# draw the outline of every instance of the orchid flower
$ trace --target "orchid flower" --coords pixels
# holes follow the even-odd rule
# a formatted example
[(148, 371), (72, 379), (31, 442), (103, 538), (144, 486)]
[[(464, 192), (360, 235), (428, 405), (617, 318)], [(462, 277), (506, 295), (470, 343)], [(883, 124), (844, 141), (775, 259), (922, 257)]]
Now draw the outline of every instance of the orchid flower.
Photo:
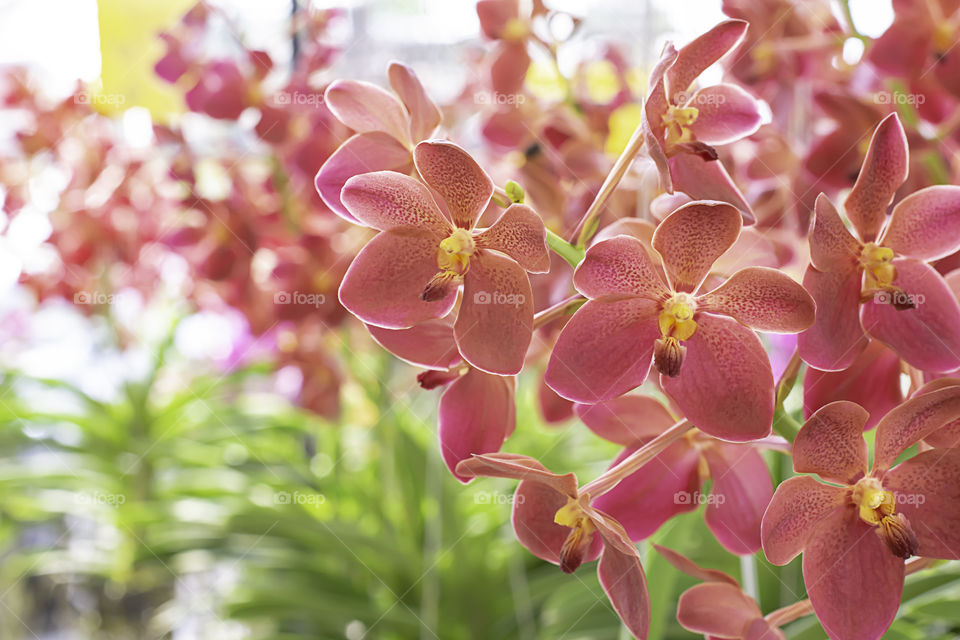
[(533, 299), (527, 272), (542, 273), (550, 268), (543, 223), (533, 210), (522, 204), (512, 204), (490, 228), (478, 232), (474, 227), (494, 191), (490, 178), (463, 149), (446, 141), (421, 142), (414, 151), (415, 164), (426, 185), (403, 174), (386, 171), (365, 174), (348, 179), (340, 197), (355, 219), (380, 231), (356, 257), (344, 277), (339, 294), (342, 305), (364, 322), (385, 328), (408, 328), (425, 320), (445, 316), (453, 306), (461, 283), (464, 293), (454, 328), (457, 346), (468, 364), (490, 373), (510, 376), (519, 372), (532, 337)]
[(412, 153), (415, 144), (431, 137), (440, 123), (442, 114), (426, 92), (413, 70), (401, 63), (392, 62), (387, 69), (393, 94), (373, 84), (350, 80), (337, 80), (328, 87), (324, 95), (325, 103), (338, 120), (355, 132), (321, 166), (315, 178), (315, 186), (324, 203), (336, 214), (352, 222), (358, 222), (341, 201), (341, 189), (349, 178), (369, 172), (387, 170), (410, 174), (414, 168)]
[(777, 611), (764, 617), (756, 601), (744, 592), (737, 580), (723, 571), (701, 567), (685, 556), (671, 549), (654, 544), (655, 549), (676, 569), (703, 582), (684, 591), (678, 600), (677, 619), (681, 626), (689, 631), (702, 634), (709, 638), (729, 638), (741, 640), (785, 640), (786, 635), (778, 628)]
[(960, 250), (960, 186), (935, 186), (924, 188), (899, 201), (888, 218), (885, 213), (894, 193), (906, 179), (909, 154), (905, 135), (897, 114), (891, 114), (878, 124), (856, 183), (843, 204), (857, 237), (848, 232), (830, 199), (822, 194), (817, 200), (810, 235), (811, 263), (804, 276), (804, 285), (818, 303), (815, 324), (798, 338), (800, 356), (811, 366), (824, 370), (842, 370), (851, 365), (867, 344), (867, 334), (891, 347), (907, 363), (923, 371), (944, 372), (960, 368), (960, 305), (941, 275), (926, 263)]
[[(731, 444), (709, 437), (695, 429), (687, 432), (652, 460), (594, 501), (596, 507), (618, 519), (633, 540), (645, 539), (672, 517), (707, 504), (704, 515), (707, 526), (729, 552), (739, 554), (751, 554), (760, 549), (760, 521), (773, 493), (772, 481), (763, 458), (753, 445)], [(626, 447), (610, 466), (615, 466), (677, 421), (665, 407), (653, 398), (635, 395), (622, 397), (594, 405), (575, 405), (576, 414), (596, 435)], [(702, 492), (703, 485), (712, 477), (714, 486), (709, 496)]]
[[(527, 47), (527, 41), (532, 35), (531, 15), (522, 18), (519, 0), (479, 0), (476, 5), (476, 9), (482, 33), (489, 39), (497, 43), (490, 69), (492, 87), (497, 94), (518, 94), (522, 89), (531, 60)], [(535, 2), (534, 15), (545, 12), (542, 2)]]
[(676, 210), (657, 227), (651, 243), (662, 259), (666, 276), (665, 281), (638, 238), (620, 235), (592, 245), (573, 276), (576, 289), (588, 298), (562, 331), (547, 368), (546, 381), (559, 394), (577, 402), (590, 404), (612, 399), (645, 382), (653, 360), (662, 387), (688, 419), (707, 434), (727, 440), (744, 441), (762, 438), (770, 434), (774, 407), (774, 383), (769, 359), (754, 330), (788, 333), (801, 331), (813, 322), (814, 303), (800, 285), (776, 269), (749, 267), (736, 272), (722, 285), (706, 293), (698, 292), (714, 262), (735, 243), (742, 225), (740, 211), (727, 203), (694, 201)]
[(873, 640), (880, 638), (893, 621), (900, 603), (904, 577), (904, 559), (914, 555), (932, 558), (960, 559), (960, 457), (960, 449), (929, 449), (893, 466), (903, 451), (960, 416), (960, 386), (951, 386), (913, 397), (885, 415), (877, 425), (873, 468), (868, 468), (867, 446), (862, 434), (869, 414), (860, 406), (846, 401), (833, 402), (818, 410), (804, 425), (793, 442), (795, 472), (817, 474), (826, 484), (806, 475), (790, 478), (778, 487), (762, 521), (761, 535), (764, 552), (770, 562), (782, 566), (803, 552), (803, 577), (813, 609), (829, 636), (837, 640)]
[(645, 576), (638, 551), (620, 524), (614, 519), (591, 505), (590, 495), (579, 491), (575, 475), (571, 473), (562, 475), (551, 472), (535, 459), (517, 454), (502, 453), (476, 456), (459, 464), (456, 471), (461, 475), (509, 478), (521, 480), (513, 497), (512, 524), (518, 540), (534, 555), (561, 568), (565, 573), (572, 573), (583, 563), (599, 557), (598, 574), (602, 586), (615, 610), (627, 628), (636, 638), (645, 639), (649, 633), (650, 603)]
[(475, 454), (496, 453), (516, 426), (515, 378), (488, 374), (464, 363), (456, 345), (452, 320), (448, 317), (442, 319), (428, 320), (409, 329), (393, 330), (367, 325), (369, 333), (380, 345), (402, 360), (427, 370), (417, 377), (422, 388), (431, 389), (441, 386), (446, 387), (440, 399), (438, 414), (438, 437), (442, 457), (449, 470), (462, 482), (469, 482), (469, 476), (460, 475), (456, 470), (457, 464)]
[(644, 106), (642, 123), (647, 150), (659, 170), (661, 186), (667, 193), (682, 191), (697, 200), (719, 200), (731, 203), (741, 210), (748, 221), (754, 220), (750, 207), (720, 162), (714, 146), (728, 144), (752, 134), (760, 127), (762, 119), (756, 100), (740, 87), (729, 84), (719, 84), (691, 92), (690, 87), (701, 73), (738, 45), (747, 30), (747, 23), (740, 20), (729, 20), (720, 24), (677, 51), (669, 41), (650, 75), (648, 98)]

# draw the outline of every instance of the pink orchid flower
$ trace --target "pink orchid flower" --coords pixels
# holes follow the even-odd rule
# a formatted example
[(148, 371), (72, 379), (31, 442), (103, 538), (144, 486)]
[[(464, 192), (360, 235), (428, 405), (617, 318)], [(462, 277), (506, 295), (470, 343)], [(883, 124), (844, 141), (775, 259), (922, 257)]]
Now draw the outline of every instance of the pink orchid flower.
[(589, 494), (579, 492), (576, 476), (571, 473), (561, 475), (550, 472), (538, 460), (517, 454), (501, 453), (474, 457), (459, 464), (456, 471), (461, 475), (509, 478), (521, 480), (513, 497), (512, 523), (518, 540), (534, 555), (561, 568), (565, 573), (573, 573), (582, 563), (599, 557), (598, 574), (602, 586), (616, 612), (634, 637), (644, 639), (648, 637), (650, 617), (650, 602), (645, 576), (638, 551), (620, 524), (613, 518), (592, 506)]
[(393, 62), (388, 66), (388, 77), (394, 94), (371, 83), (349, 80), (338, 80), (329, 85), (324, 95), (325, 103), (337, 119), (355, 132), (323, 164), (316, 175), (315, 186), (324, 203), (336, 214), (352, 222), (358, 222), (341, 201), (341, 191), (348, 178), (370, 172), (387, 170), (410, 174), (414, 168), (412, 153), (415, 144), (432, 136), (441, 121), (441, 112), (426, 92), (413, 70), (404, 64)]
[(904, 450), (960, 416), (960, 387), (952, 386), (911, 398), (887, 414), (877, 425), (873, 468), (868, 468), (868, 450), (862, 434), (868, 415), (861, 406), (845, 401), (834, 402), (818, 410), (804, 425), (794, 441), (794, 470), (800, 473), (815, 473), (829, 485), (808, 476), (793, 477), (779, 485), (762, 521), (761, 535), (764, 551), (770, 562), (782, 566), (803, 552), (803, 576), (812, 607), (828, 635), (836, 640), (877, 640), (892, 623), (901, 600), (904, 577), (904, 559), (914, 555), (932, 558), (960, 559), (960, 465), (960, 449), (929, 449), (893, 467), (897, 458)]
[(354, 259), (338, 291), (343, 307), (368, 324), (393, 329), (408, 328), (423, 321), (444, 316), (452, 309), (461, 283), (464, 292), (454, 329), (457, 346), (467, 363), (491, 374), (513, 375), (519, 372), (532, 337), (533, 299), (527, 271), (540, 274), (550, 269), (544, 224), (533, 210), (522, 204), (511, 205), (491, 227), (481, 231), (473, 228), (493, 194), (493, 182), (462, 148), (445, 141), (421, 142), (414, 151), (415, 165), (427, 186), (408, 176), (387, 170), (353, 177), (345, 184), (340, 198), (355, 219), (380, 231)]
[(650, 88), (643, 112), (643, 126), (647, 151), (659, 170), (661, 186), (667, 193), (682, 191), (697, 200), (718, 200), (728, 202), (738, 207), (749, 221), (753, 222), (752, 209), (717, 158), (716, 145), (728, 144), (757, 132), (762, 120), (757, 101), (741, 88), (730, 84), (721, 84), (691, 91), (691, 86), (700, 74), (739, 44), (747, 29), (747, 23), (740, 20), (730, 20), (721, 23), (679, 50), (668, 42), (650, 77)]
[(681, 626), (694, 633), (699, 633), (709, 638), (728, 638), (742, 640), (784, 640), (786, 636), (778, 627), (775, 613), (764, 617), (756, 601), (743, 591), (738, 581), (725, 572), (701, 567), (685, 556), (671, 549), (657, 545), (653, 547), (676, 569), (703, 582), (684, 591), (678, 600), (677, 619)]
[(527, 49), (527, 43), (533, 34), (531, 20), (534, 15), (547, 13), (540, 1), (534, 2), (533, 15), (521, 16), (519, 0), (479, 0), (475, 6), (483, 35), (497, 43), (490, 69), (492, 87), (498, 94), (516, 94), (522, 90), (531, 59)]
[(814, 326), (798, 337), (799, 354), (808, 364), (822, 370), (843, 370), (850, 366), (868, 343), (866, 334), (890, 346), (907, 363), (923, 371), (945, 372), (960, 368), (960, 305), (942, 276), (926, 263), (960, 250), (960, 186), (928, 186), (899, 201), (888, 218), (885, 212), (896, 191), (906, 179), (909, 154), (906, 137), (897, 115), (892, 113), (878, 124), (856, 183), (843, 204), (857, 237), (848, 232), (833, 204), (822, 193), (817, 200), (810, 235), (811, 261), (803, 281), (818, 305)]
[[(924, 445), (934, 448), (960, 448), (960, 418), (944, 425), (923, 438)], [(944, 377), (931, 381), (915, 391), (912, 397), (916, 397), (947, 388), (960, 386), (960, 378), (952, 377)]]
[(779, 333), (800, 332), (812, 323), (815, 309), (811, 298), (799, 284), (777, 270), (760, 267), (742, 268), (713, 291), (698, 293), (714, 262), (735, 243), (742, 227), (740, 211), (728, 203), (694, 201), (676, 210), (658, 226), (652, 240), (653, 249), (660, 254), (666, 274), (665, 281), (638, 238), (623, 235), (595, 243), (574, 273), (574, 286), (588, 299), (562, 331), (548, 365), (546, 381), (559, 394), (577, 402), (590, 404), (612, 399), (645, 382), (652, 362), (660, 374), (660, 385), (689, 420), (707, 434), (730, 441), (746, 441), (765, 437), (770, 433), (774, 408), (774, 383), (769, 359), (754, 329)]
[(901, 403), (904, 397), (900, 384), (901, 370), (900, 356), (880, 342), (872, 340), (848, 368), (843, 371), (821, 371), (809, 366), (803, 378), (803, 408), (805, 420), (822, 407), (834, 401), (845, 400), (857, 403), (867, 410), (870, 416), (865, 426), (867, 430), (872, 429), (883, 415)]
[[(764, 459), (753, 445), (731, 444), (709, 437), (694, 428), (612, 489), (593, 501), (596, 507), (618, 519), (634, 541), (645, 539), (654, 533), (670, 518), (706, 505), (704, 516), (707, 526), (729, 552), (739, 554), (751, 554), (760, 549), (760, 522), (773, 493), (773, 486)], [(598, 436), (626, 447), (610, 466), (616, 465), (677, 421), (662, 404), (650, 397), (634, 395), (592, 405), (575, 405), (576, 414)], [(713, 487), (709, 495), (702, 492), (703, 485), (712, 477)]]
[(516, 425), (515, 378), (488, 374), (464, 363), (456, 345), (452, 320), (449, 316), (441, 319), (429, 320), (409, 329), (393, 330), (367, 325), (368, 331), (379, 344), (396, 356), (409, 363), (428, 370), (417, 377), (423, 389), (432, 389), (442, 385), (446, 387), (440, 399), (438, 414), (438, 438), (444, 462), (457, 479), (465, 483), (471, 479), (456, 472), (457, 464), (473, 455), (498, 452), (504, 442), (512, 433)]

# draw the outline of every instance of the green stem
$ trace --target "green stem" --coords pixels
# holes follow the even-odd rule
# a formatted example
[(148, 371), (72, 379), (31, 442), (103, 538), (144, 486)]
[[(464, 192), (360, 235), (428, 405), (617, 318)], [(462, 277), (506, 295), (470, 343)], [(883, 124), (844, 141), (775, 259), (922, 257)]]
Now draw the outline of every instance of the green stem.
[(585, 253), (584, 249), (576, 247), (566, 241), (561, 237), (550, 230), (546, 229), (547, 241), (549, 248), (575, 268), (582, 260)]
[(782, 409), (778, 409), (775, 413), (773, 424), (773, 429), (776, 433), (784, 438), (791, 443), (793, 442), (802, 425), (801, 425), (788, 413)]

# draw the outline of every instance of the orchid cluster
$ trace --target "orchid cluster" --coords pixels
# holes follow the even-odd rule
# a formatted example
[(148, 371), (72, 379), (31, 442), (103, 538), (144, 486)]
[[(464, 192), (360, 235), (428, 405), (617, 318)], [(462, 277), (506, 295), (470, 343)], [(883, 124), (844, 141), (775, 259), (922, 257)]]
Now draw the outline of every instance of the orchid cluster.
[[(874, 40), (857, 32), (849, 15), (820, 0), (723, 1), (728, 19), (680, 47), (668, 41), (640, 84), (628, 56), (613, 44), (582, 54), (574, 74), (560, 75), (562, 99), (539, 96), (528, 81), (538, 64), (561, 68), (559, 53), (583, 22), (570, 16), (573, 34), (553, 34), (557, 13), (540, 1), (478, 0), (476, 8), (484, 38), (477, 74), (451, 104), (438, 104), (411, 66), (392, 61), (381, 84), (322, 76), (338, 54), (321, 35), (338, 12), (305, 12), (297, 18), (304, 50), (282, 83), (268, 53), (246, 49), (231, 59), (210, 58), (198, 43), (216, 11), (202, 2), (162, 37), (168, 48), (156, 74), (183, 89), (188, 110), (226, 123), (252, 111), (260, 115), (248, 133), (261, 154), (258, 164), (213, 160), (232, 187), (224, 197), (206, 195), (195, 169), (204, 157), (176, 126), (156, 126), (162, 158), (144, 158), (113, 142), (110, 127), (74, 101), (44, 109), (15, 75), (5, 102), (35, 115), (34, 130), (19, 140), (26, 160), (0, 164), (0, 173), (12, 176), (43, 149), (73, 170), (63, 201), (72, 205), (50, 235), (63, 271), (24, 277), (41, 298), (94, 289), (105, 264), (126, 263), (125, 282), (148, 292), (162, 265), (146, 257), (154, 246), (185, 258), (193, 274), (192, 302), (241, 310), (254, 337), (275, 341), (275, 365), (301, 369), (300, 405), (333, 419), (341, 371), (331, 345), (353, 318), (380, 347), (415, 367), (423, 390), (440, 389), (436, 429), (442, 460), (460, 483), (486, 477), (517, 480), (511, 519), (516, 539), (534, 555), (570, 574), (596, 559), (600, 583), (627, 630), (637, 639), (649, 636), (652, 583), (645, 578), (646, 541), (679, 515), (703, 508), (705, 525), (725, 551), (784, 565), (800, 555), (807, 598), (766, 614), (739, 580), (657, 545), (668, 563), (701, 582), (680, 597), (676, 618), (684, 628), (711, 638), (785, 638), (784, 626), (811, 613), (835, 640), (874, 640), (883, 636), (898, 612), (906, 575), (960, 555), (960, 7), (947, 0), (902, 0), (889, 31)], [(545, 423), (584, 425), (619, 451), (588, 483), (511, 447), (522, 392), (532, 388)], [(86, 156), (72, 157), (60, 130), (86, 121)], [(10, 187), (3, 207), (13, 217), (27, 196)], [(322, 305), (281, 300), (290, 291), (326, 298)], [(719, 65), (725, 81), (711, 85), (702, 78)], [(863, 59), (849, 60), (851, 41), (863, 48)], [(99, 172), (108, 155), (123, 166)]]

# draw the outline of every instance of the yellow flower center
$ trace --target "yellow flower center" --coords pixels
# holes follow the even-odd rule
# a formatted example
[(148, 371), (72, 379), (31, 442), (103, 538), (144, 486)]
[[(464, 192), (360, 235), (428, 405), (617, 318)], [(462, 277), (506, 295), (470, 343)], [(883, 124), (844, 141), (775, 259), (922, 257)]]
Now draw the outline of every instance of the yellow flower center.
[(520, 41), (527, 37), (529, 30), (528, 23), (520, 18), (515, 17), (508, 20), (508, 21), (500, 35), (503, 40), (515, 42)]
[(654, 352), (654, 364), (659, 372), (670, 377), (675, 377), (679, 374), (686, 349), (681, 342), (689, 339), (696, 332), (697, 324), (693, 317), (695, 310), (695, 303), (693, 297), (685, 293), (678, 293), (665, 303), (658, 317), (659, 328), (662, 337), (656, 341)]
[(952, 48), (954, 41), (954, 33), (957, 25), (951, 21), (940, 21), (935, 24), (934, 31), (932, 35), (932, 40), (935, 52), (941, 56)]
[(670, 105), (666, 113), (662, 115), (662, 121), (666, 128), (665, 137), (665, 141), (668, 149), (672, 146), (681, 143), (689, 143), (695, 140), (692, 132), (689, 127), (693, 125), (699, 114), (699, 110), (694, 107), (681, 107)]
[(567, 503), (556, 512), (554, 520), (556, 524), (568, 527), (571, 531), (562, 545), (560, 557), (560, 568), (567, 573), (571, 573), (579, 567), (591, 545), (593, 533), (596, 529), (590, 518), (586, 514), (582, 508), (582, 501), (589, 501), (589, 496), (581, 496), (577, 499), (569, 498)]
[(441, 271), (452, 272), (461, 276), (466, 273), (469, 267), (469, 260), (475, 251), (475, 243), (471, 233), (467, 230), (458, 228), (449, 236), (440, 243), (437, 254), (437, 263)]
[(867, 284), (870, 289), (889, 287), (896, 277), (896, 268), (891, 264), (895, 254), (892, 249), (869, 242), (862, 247), (860, 262), (863, 266), (867, 275)]
[(896, 498), (893, 492), (884, 490), (878, 479), (868, 476), (857, 482), (853, 489), (852, 500), (859, 508), (859, 517), (865, 522), (876, 527), (875, 531), (894, 555), (905, 559), (917, 554), (918, 543), (907, 519), (904, 515), (895, 513)]

